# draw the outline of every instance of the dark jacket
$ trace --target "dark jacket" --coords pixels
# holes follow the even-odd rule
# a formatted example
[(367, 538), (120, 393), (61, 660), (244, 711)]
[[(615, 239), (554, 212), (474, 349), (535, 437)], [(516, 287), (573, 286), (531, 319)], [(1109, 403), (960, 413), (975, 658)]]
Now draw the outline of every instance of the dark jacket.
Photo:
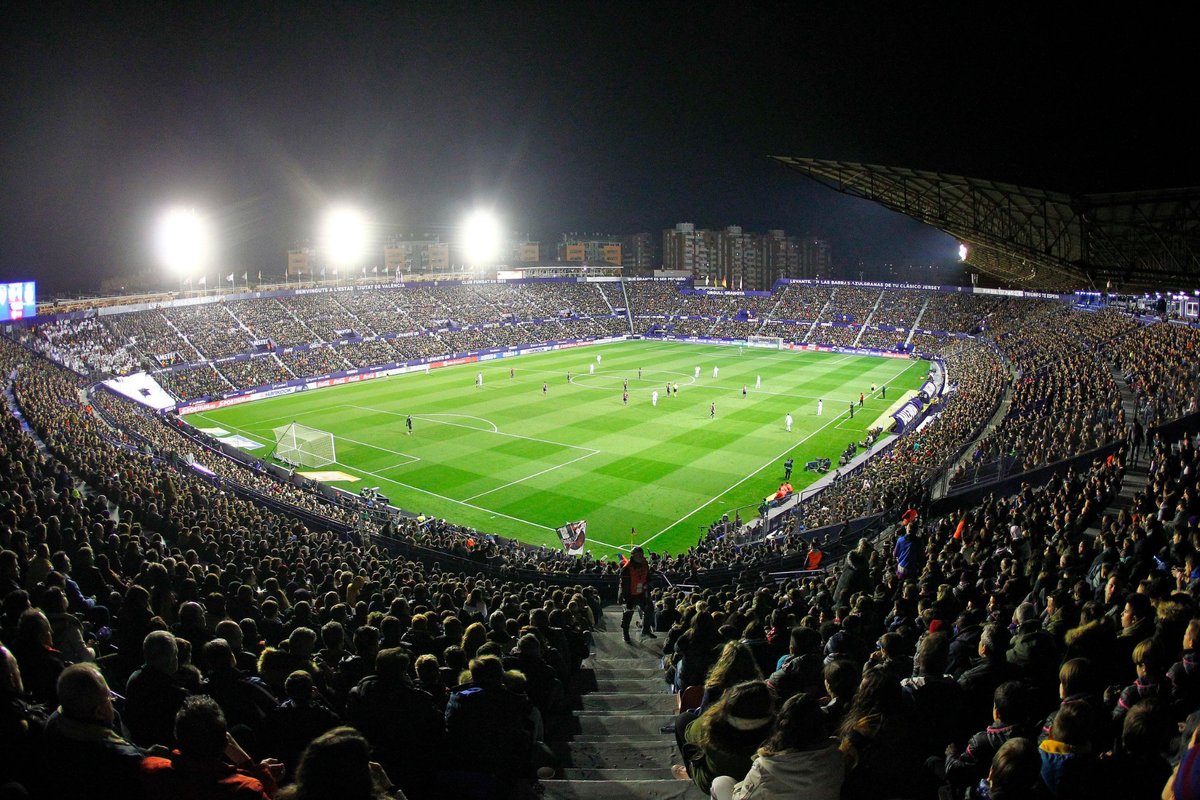
[(529, 771), (533, 744), (532, 725), (530, 720), (531, 704), (529, 699), (502, 686), (484, 687), (471, 682), (454, 688), (445, 712), (445, 722), (449, 749), (456, 753), (471, 753), (473, 769), (508, 780), (523, 776)]
[(99, 796), (130, 800), (144, 797), (139, 775), (145, 752), (103, 725), (82, 723), (66, 718), (55, 712), (47, 723), (43, 747), (45, 761), (41, 771), (44, 780), (45, 796), (61, 800), (93, 800)]
[[(426, 779), (441, 762), (446, 728), (442, 716), (437, 710), (429, 694), (409, 685), (390, 683), (374, 674), (363, 679), (351, 690), (347, 700), (347, 714), (350, 721), (368, 740), (373, 758), (381, 763), (391, 778), (404, 787), (413, 779)], [(477, 739), (476, 748), (487, 739)]]
[(322, 734), (340, 724), (339, 716), (318, 702), (300, 705), (291, 700), (287, 700), (268, 713), (264, 722), (264, 740), (271, 743), (271, 753), (288, 767), (288, 774), (294, 774), (300, 756), (309, 743)]
[(176, 714), (189, 694), (188, 690), (164, 673), (148, 666), (144, 666), (134, 672), (127, 684), (124, 718), (134, 742), (144, 747), (149, 747), (156, 744), (168, 746), (174, 743), (174, 722)]

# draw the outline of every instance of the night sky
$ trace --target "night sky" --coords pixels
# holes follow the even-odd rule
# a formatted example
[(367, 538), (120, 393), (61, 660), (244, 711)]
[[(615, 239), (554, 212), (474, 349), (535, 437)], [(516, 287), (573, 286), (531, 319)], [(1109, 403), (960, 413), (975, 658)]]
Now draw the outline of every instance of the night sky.
[(320, 210), (336, 199), (368, 208), (380, 237), (399, 232), (448, 234), (475, 203), (495, 206), (510, 228), (541, 239), (545, 256), (561, 232), (658, 233), (680, 221), (823, 236), (847, 275), (883, 262), (950, 261), (954, 244), (946, 237), (874, 206), (840, 196), (767, 160), (774, 153), (907, 166), (1071, 191), (1161, 188), (1200, 183), (1193, 128), (1183, 117), (1195, 103), (1190, 25), (1132, 14), (1106, 16), (1093, 3), (1074, 12), (1010, 7), (984, 12), (936, 3), (851, 12), (843, 4), (737, 5), (597, 4), (199, 3), (87, 4), (20, 3), (6, 10), (0, 41), (4, 80), (0, 148), (0, 279), (39, 279), (44, 291), (86, 290), (107, 276), (151, 265), (150, 231), (155, 217), (168, 203), (184, 202), (211, 213), (219, 228), (221, 262), (233, 269), (282, 271), (285, 248), (311, 237)]

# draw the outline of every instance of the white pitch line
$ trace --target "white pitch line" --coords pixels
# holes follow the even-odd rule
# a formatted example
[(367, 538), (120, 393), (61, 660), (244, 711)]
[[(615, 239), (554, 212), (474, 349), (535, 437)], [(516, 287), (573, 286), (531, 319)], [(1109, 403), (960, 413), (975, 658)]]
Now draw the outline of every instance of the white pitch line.
[[(847, 412), (843, 412), (820, 428), (814, 431), (796, 443), (790, 445), (777, 456), (766, 462), (761, 467), (737, 481), (690, 512), (664, 528), (640, 544), (643, 548), (656, 538), (711, 504), (776, 462), (814, 436), (827, 428), (840, 422), (843, 416), (847, 416)], [(914, 361), (887, 380), (890, 383), (920, 362)]]
[(475, 499), (501, 490), (547, 473), (564, 467), (597, 454), (600, 451), (594, 451), (577, 457), (569, 461), (542, 470), (510, 482), (503, 485), (472, 496), (465, 499), (465, 501), (470, 501)]
[[(333, 438), (340, 440), (401, 456), (409, 459), (409, 464), (421, 461), (421, 458), (410, 454), (373, 444), (351, 439), (350, 438), (335, 434)], [(268, 444), (272, 443), (272, 440), (260, 434), (244, 428), (240, 428), (229, 424), (227, 427), (264, 441)]]
[[(600, 452), (592, 448), (557, 442), (501, 431), (497, 427), (493, 432), (471, 426), (437, 420), (429, 420), (438, 424), (469, 429), (484, 433), (493, 433), (497, 435), (566, 448), (589, 451), (590, 455)], [(393, 412), (375, 408), (352, 405), (343, 406), (371, 412), (400, 416), (408, 416), (400, 412)], [(483, 418), (470, 417), (494, 425), (490, 421)]]

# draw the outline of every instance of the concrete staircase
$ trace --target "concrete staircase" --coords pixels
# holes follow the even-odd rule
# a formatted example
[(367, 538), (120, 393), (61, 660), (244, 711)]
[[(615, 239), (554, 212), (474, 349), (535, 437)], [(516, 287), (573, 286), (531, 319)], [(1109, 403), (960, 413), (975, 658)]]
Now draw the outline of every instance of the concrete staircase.
[(635, 631), (632, 644), (623, 642), (620, 626), (621, 608), (612, 606), (604, 611), (605, 631), (595, 631), (594, 654), (583, 663), (578, 708), (559, 730), (547, 730), (547, 743), (565, 764), (560, 778), (540, 781), (545, 800), (702, 800), (705, 796), (692, 782), (676, 780), (671, 775), (671, 765), (682, 761), (673, 734), (659, 731), (674, 719), (675, 696), (669, 693), (660, 664), (662, 639), (642, 639)]

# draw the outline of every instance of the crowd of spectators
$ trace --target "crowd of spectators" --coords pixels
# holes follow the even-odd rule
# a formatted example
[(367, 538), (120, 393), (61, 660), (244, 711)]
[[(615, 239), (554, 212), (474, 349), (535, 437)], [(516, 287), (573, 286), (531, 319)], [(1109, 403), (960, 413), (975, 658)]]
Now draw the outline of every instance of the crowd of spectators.
[(807, 338), (809, 343), (840, 347), (849, 347), (853, 346), (862, 328), (861, 323), (849, 325), (818, 325)]
[(227, 310), (224, 302), (214, 302), (205, 304), (164, 308), (161, 312), (170, 323), (183, 334), (190, 344), (206, 358), (213, 359), (239, 354), (248, 351), (252, 345), (249, 334)]
[[(974, 456), (976, 462), (989, 463), (1002, 458), (1010, 458), (1022, 469), (1028, 469), (1098, 447), (1124, 435), (1125, 422), (1119, 391), (1110, 369), (1096, 349), (1088, 347), (1089, 339), (1080, 332), (1105, 323), (1102, 317), (1061, 310), (1042, 315), (1018, 329), (996, 337), (996, 343), (1016, 376), (1010, 407), (1002, 422), (980, 441)], [(1064, 331), (1072, 331), (1076, 335), (1064, 335)]]
[(1116, 336), (1105, 343), (1104, 350), (1114, 360), (1135, 396), (1139, 420), (1145, 427), (1200, 410), (1200, 329), (1169, 323), (1156, 323), (1122, 332), (1117, 330)]
[(840, 285), (835, 288), (828, 304), (821, 317), (821, 322), (847, 322), (861, 325), (866, 322), (877, 302), (885, 292), (875, 287)]
[(901, 289), (891, 289), (884, 292), (874, 318), (874, 322), (907, 329), (916, 325), (917, 319), (927, 302), (933, 302), (935, 292)]
[(864, 348), (871, 348), (888, 351), (899, 349), (904, 343), (908, 335), (907, 330), (883, 330), (874, 326), (870, 326), (862, 334), (858, 342), (858, 346)]
[[(718, 798), (755, 797), (927, 798), (1194, 798), (1200, 685), (1194, 677), (1200, 633), (1197, 479), (1200, 455), (1193, 437), (1155, 446), (1153, 478), (1134, 513), (1103, 519), (1100, 513), (1122, 486), (1125, 452), (1049, 481), (935, 519), (907, 519), (894, 540), (863, 541), (832, 569), (777, 584), (747, 582), (684, 594), (667, 586), (658, 595), (657, 630), (665, 634), (666, 681), (699, 704), (682, 710), (672, 727), (684, 760), (672, 770)], [(1173, 517), (1155, 513), (1158, 494), (1189, 498)]]
[(354, 367), (358, 368), (393, 363), (399, 360), (400, 356), (394, 348), (386, 340), (379, 338), (373, 338), (351, 342), (338, 348), (337, 353)]
[(294, 350), (278, 353), (279, 360), (296, 377), (307, 377), (327, 374), (337, 371), (344, 371), (352, 366), (344, 357), (344, 348), (336, 348), (326, 345), (316, 345), (302, 351)]
[(640, 333), (647, 328), (653, 319), (661, 319), (669, 317), (676, 313), (682, 301), (682, 296), (679, 291), (681, 284), (671, 282), (649, 281), (631, 281), (625, 283), (625, 290), (628, 296), (630, 313), (635, 320), (635, 330)]
[(295, 377), (274, 353), (266, 353), (245, 359), (232, 359), (223, 361), (214, 365), (223, 376), (237, 389), (260, 386), (288, 381)]
[(304, 328), (311, 332), (308, 338), (301, 341), (314, 341), (333, 342), (347, 337), (346, 331), (353, 331), (361, 335), (369, 335), (370, 331), (361, 330), (361, 326), (354, 320), (350, 311), (340, 302), (347, 293), (330, 293), (298, 294), (277, 298), (277, 302), (281, 305), (285, 312), (301, 322)]
[(206, 397), (217, 396), (235, 389), (211, 364), (205, 363), (176, 370), (157, 373), (155, 377), (158, 383), (166, 390), (183, 401)]
[[(262, 472), (227, 462), (123, 399), (106, 396), (93, 408), (78, 400), (79, 377), (0, 339), (0, 371), (14, 379), (12, 395), (44, 451), (10, 414), (0, 422), (0, 658), (5, 737), (2, 774), (39, 798), (94, 797), (99, 786), (121, 797), (205, 796), (221, 787), (242, 797), (301, 796), (326, 780), (346, 788), (355, 780), (398, 786), (410, 797), (495, 796), (558, 765), (540, 741), (547, 720), (561, 714), (602, 605), (592, 589), (480, 576), (399, 558), (365, 541), (311, 529), (277, 507), (242, 498), (231, 483), (345, 522), (353, 516)], [(825, 796), (933, 798), (941, 788), (954, 797), (1158, 797), (1167, 784), (1177, 798), (1195, 797), (1200, 625), (1200, 453), (1191, 434), (1179, 441), (1146, 440), (1150, 479), (1127, 513), (1101, 515), (1121, 485), (1127, 451), (933, 520), (908, 515), (894, 545), (863, 542), (835, 568), (773, 585), (752, 567), (785, 552), (822, 555), (796, 528), (757, 545), (735, 534), (708, 538), (684, 554), (651, 554), (654, 569), (686, 577), (720, 564), (741, 577), (720, 589), (657, 590), (670, 685), (703, 687), (699, 708), (674, 722), (685, 761), (674, 770), (707, 790), (744, 792), (782, 777), (772, 766), (813, 758), (807, 785)], [(1021, 323), (1004, 311), (987, 325), (988, 341), (959, 346), (945, 356), (955, 386), (930, 422), (802, 508), (795, 520), (807, 528), (905, 504), (923, 479), (938, 471), (993, 413), (1007, 379), (998, 351), (1019, 377), (1012, 397), (1023, 413), (1000, 427), (1021, 430), (1021, 447), (1076, 450), (1119, 437), (1124, 423), (1102, 351), (1131, 353), (1122, 366), (1160, 419), (1195, 401), (1194, 340), (1163, 326), (1136, 329), (1102, 315), (1082, 319), (1047, 307)], [(440, 521), (407, 520), (388, 531), (396, 540), (467, 561), (540, 572), (613, 575), (615, 563), (525, 547)], [(1132, 364), (1147, 352), (1180, 359), (1182, 372)], [(180, 465), (181, 460), (215, 465), (209, 477)], [(1183, 754), (1175, 777), (1167, 755)]]
[(99, 377), (126, 373), (136, 368), (139, 363), (131, 341), (122, 339), (105, 325), (100, 317), (92, 317), (81, 320), (61, 320), (37, 325), (27, 340), (33, 348), (50, 358), (79, 373)]
[[(248, 331), (252, 339), (256, 341), (268, 340), (279, 348), (312, 342), (318, 340), (316, 334), (294, 315), (289, 310), (278, 298), (263, 298), (227, 303), (227, 309)], [(330, 298), (326, 303), (333, 305)]]
[[(7, 501), (0, 527), (0, 562), (4, 583), (2, 641), (6, 793), (23, 789), (45, 798), (227, 796), (269, 798), (285, 783), (284, 796), (301, 796), (325, 734), (355, 740), (363, 758), (380, 763), (377, 789), (395, 784), (410, 798), (446, 796), (502, 797), (511, 786), (552, 770), (553, 755), (539, 743), (547, 719), (564, 712), (565, 689), (577, 671), (601, 607), (595, 591), (465, 577), (387, 555), (378, 548), (306, 528), (294, 519), (225, 491), (223, 481), (181, 471), (101, 423), (91, 409), (72, 399), (73, 376), (0, 341), (0, 368), (17, 374), (14, 394), (27, 421), (47, 446), (44, 455), (11, 415), (0, 426), (1, 484)], [(110, 397), (105, 408), (161, 447), (181, 447), (139, 412)], [(334, 776), (346, 792), (347, 772)]]
[(803, 284), (792, 283), (786, 285), (770, 315), (772, 320), (814, 321), (818, 319), (830, 298), (834, 288), (827, 285)]

